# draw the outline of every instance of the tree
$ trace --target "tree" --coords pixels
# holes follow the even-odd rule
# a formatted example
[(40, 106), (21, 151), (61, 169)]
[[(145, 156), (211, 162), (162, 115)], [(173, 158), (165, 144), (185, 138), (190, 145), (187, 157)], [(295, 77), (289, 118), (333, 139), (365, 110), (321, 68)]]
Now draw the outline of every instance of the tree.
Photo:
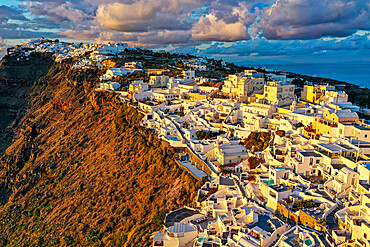
[(285, 131), (283, 130), (278, 130), (274, 133), (277, 135), (281, 137), (285, 136)]
[(267, 132), (253, 132), (245, 139), (244, 140), (244, 144), (246, 148), (246, 149), (258, 152), (265, 150), (268, 146), (271, 139), (271, 134)]
[(231, 137), (235, 136), (234, 135), (234, 129), (233, 128), (229, 128), (230, 136)]
[(252, 170), (258, 167), (262, 162), (262, 160), (256, 157), (252, 156), (248, 158), (249, 169), (250, 168)]
[(305, 82), (304, 84), (305, 80), (300, 78), (295, 78), (292, 82), (292, 84), (298, 86), (296, 87), (300, 87), (303, 88), (305, 84)]
[(304, 125), (300, 122), (297, 123), (293, 125), (297, 128), (304, 127)]
[(182, 127), (188, 129), (190, 125), (189, 123), (185, 121), (182, 125)]
[(276, 155), (282, 155), (283, 153), (280, 149), (276, 149), (275, 152)]
[(250, 174), (247, 178), (247, 181), (256, 181), (256, 178), (254, 174)]

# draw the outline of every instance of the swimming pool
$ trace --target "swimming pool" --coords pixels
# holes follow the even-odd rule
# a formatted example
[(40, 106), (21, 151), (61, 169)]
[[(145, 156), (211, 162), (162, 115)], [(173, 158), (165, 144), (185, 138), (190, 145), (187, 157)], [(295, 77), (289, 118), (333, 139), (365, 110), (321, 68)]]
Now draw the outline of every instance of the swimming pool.
[(179, 141), (178, 137), (174, 136), (171, 136), (167, 139), (174, 141)]
[(307, 246), (311, 246), (312, 245), (312, 241), (310, 239), (306, 239), (305, 242), (305, 243)]

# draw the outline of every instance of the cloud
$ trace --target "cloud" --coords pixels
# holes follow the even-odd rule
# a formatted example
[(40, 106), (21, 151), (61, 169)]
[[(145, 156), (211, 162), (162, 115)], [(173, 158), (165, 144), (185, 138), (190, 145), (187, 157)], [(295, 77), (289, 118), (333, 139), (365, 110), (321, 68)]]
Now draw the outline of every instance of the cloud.
[(239, 41), (231, 43), (218, 42), (214, 42), (206, 48), (194, 47), (172, 47), (172, 51), (183, 53), (190, 53), (209, 56), (226, 56), (258, 58), (261, 57), (269, 57), (269, 58), (286, 56), (300, 58), (317, 56), (325, 53), (325, 56), (338, 55), (340, 54), (344, 56), (358, 57), (370, 53), (370, 33), (363, 34), (355, 34), (345, 38), (325, 38), (309, 40), (268, 40), (265, 38), (258, 38), (246, 41)]
[(7, 44), (2, 38), (1, 36), (0, 38), (0, 59), (6, 54)]
[(285, 40), (292, 39), (315, 39), (327, 36), (336, 37), (344, 37), (352, 34), (359, 30), (370, 30), (370, 3), (366, 0), (338, 0), (334, 1), (330, 0), (278, 0), (264, 11), (259, 22), (263, 30), (263, 35), (269, 39), (281, 39)]
[(10, 19), (15, 20), (26, 21), (27, 19), (20, 10), (15, 9), (7, 6), (1, 5), (0, 8), (0, 23), (6, 22)]
[(176, 1), (165, 0), (159, 1), (140, 0), (132, 3), (119, 3), (119, 2), (108, 4), (103, 4), (98, 7), (96, 14), (96, 23), (100, 25), (104, 30), (130, 32), (144, 32), (156, 30), (187, 30), (191, 28), (193, 21), (191, 18), (191, 11), (201, 5), (195, 1), (188, 0)]
[(359, 30), (370, 30), (369, 0), (200, 0), (55, 0), (20, 0), (23, 4), (16, 6), (0, 6), (0, 35), (5, 39), (22, 39), (43, 37), (56, 38), (69, 37), (73, 39), (97, 42), (126, 42), (133, 45), (171, 50), (202, 55), (243, 56), (256, 58), (260, 57), (299, 56), (312, 56), (338, 54), (348, 54), (361, 56), (369, 53), (369, 34), (359, 35), (355, 33)]
[(247, 40), (250, 38), (248, 34), (247, 28), (242, 21), (238, 21), (231, 23), (227, 23), (223, 20), (217, 18), (215, 14), (208, 14), (207, 16), (201, 17), (194, 27), (192, 31), (192, 36), (194, 40), (201, 41), (230, 41)]
[(35, 1), (31, 1), (25, 4), (28, 10), (33, 14), (37, 16), (43, 16), (54, 21), (54, 22), (59, 23), (65, 21), (70, 21), (76, 24), (92, 16), (82, 10), (76, 8), (72, 2), (68, 1), (61, 3), (57, 1), (49, 1), (45, 2)]
[(159, 46), (171, 44), (176, 46), (181, 45), (186, 45), (186, 46), (199, 44), (199, 42), (193, 42), (191, 39), (191, 32), (186, 30), (180, 30), (174, 31), (164, 30), (166, 31), (153, 32), (146, 35), (143, 35), (139, 36), (138, 41), (138, 45), (143, 45), (148, 44), (151, 46)]
[(77, 30), (69, 29), (59, 33), (59, 35), (68, 37), (73, 39), (80, 40), (92, 40), (96, 39), (99, 35), (99, 32), (95, 30)]

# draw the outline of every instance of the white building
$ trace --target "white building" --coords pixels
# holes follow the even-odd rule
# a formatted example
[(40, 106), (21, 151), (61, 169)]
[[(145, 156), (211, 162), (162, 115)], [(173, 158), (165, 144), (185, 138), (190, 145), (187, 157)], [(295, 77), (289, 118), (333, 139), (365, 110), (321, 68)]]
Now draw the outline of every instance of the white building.
[(127, 43), (118, 43), (114, 44), (110, 44), (100, 45), (94, 52), (95, 54), (108, 55), (116, 55), (119, 53), (124, 52), (126, 47), (128, 46)]
[(155, 76), (150, 76), (149, 84), (155, 86), (163, 87), (167, 86), (167, 85), (169, 82), (169, 76), (165, 76), (165, 75), (158, 76), (154, 75)]
[(117, 89), (121, 86), (121, 84), (117, 82), (111, 82), (107, 81), (109, 82), (100, 82), (99, 85), (99, 89), (104, 90), (111, 90), (113, 91)]
[(113, 67), (109, 69), (108, 69), (105, 74), (100, 77), (100, 80), (109, 80), (114, 77), (120, 76), (121, 77), (126, 75), (131, 72), (125, 68), (117, 67)]
[(195, 78), (195, 71), (193, 70), (184, 70), (183, 72), (182, 70), (183, 78), (188, 81), (193, 81)]
[(174, 247), (184, 247), (189, 243), (194, 240), (197, 236), (197, 230), (196, 226), (190, 223), (187, 223), (175, 222), (173, 226), (168, 227), (167, 231), (165, 232), (157, 232), (154, 237), (153, 240), (153, 246)]
[(126, 62), (125, 64), (125, 68), (131, 69), (140, 68), (142, 66), (141, 63), (141, 62), (132, 61), (130, 62)]

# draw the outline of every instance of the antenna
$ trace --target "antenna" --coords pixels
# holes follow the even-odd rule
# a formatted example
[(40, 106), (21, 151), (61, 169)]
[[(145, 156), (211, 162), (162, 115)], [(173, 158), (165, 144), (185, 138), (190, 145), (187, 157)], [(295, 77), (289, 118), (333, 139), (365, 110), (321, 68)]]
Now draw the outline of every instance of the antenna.
[(336, 108), (335, 112), (337, 112), (338, 108), (338, 101), (339, 93), (337, 90), (336, 104)]

